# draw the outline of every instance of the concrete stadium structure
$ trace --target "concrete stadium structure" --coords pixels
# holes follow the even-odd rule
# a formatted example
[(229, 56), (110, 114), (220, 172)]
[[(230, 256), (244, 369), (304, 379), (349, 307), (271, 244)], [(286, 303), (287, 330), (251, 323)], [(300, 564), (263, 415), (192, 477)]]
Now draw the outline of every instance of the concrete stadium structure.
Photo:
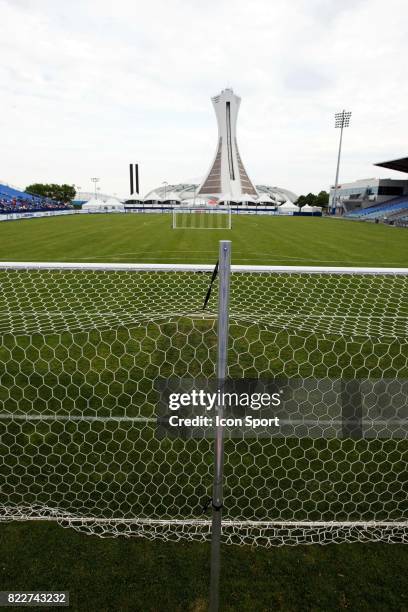
[[(297, 195), (291, 191), (276, 186), (266, 185), (255, 185), (249, 176), (243, 164), (238, 148), (236, 131), (238, 114), (241, 98), (234, 94), (232, 89), (227, 88), (212, 99), (217, 121), (218, 131), (218, 138), (214, 158), (207, 173), (199, 184), (189, 183), (182, 183), (156, 187), (139, 200), (151, 204), (171, 204), (176, 205), (195, 198), (212, 203), (229, 203), (241, 206), (254, 206), (259, 203), (265, 206), (276, 207), (287, 202), (292, 203), (296, 201)], [(131, 203), (131, 198), (124, 203)]]
[(218, 131), (218, 140), (214, 159), (205, 177), (199, 187), (198, 194), (206, 196), (211, 195), (218, 197), (229, 193), (232, 199), (238, 198), (243, 194), (247, 194), (257, 198), (257, 192), (244, 167), (238, 148), (236, 132), (237, 118), (241, 100), (231, 89), (225, 89), (218, 95), (213, 97), (212, 101), (217, 119)]
[[(164, 203), (173, 203), (173, 196), (177, 195), (181, 203), (187, 200), (194, 199), (194, 193), (197, 198), (208, 200), (207, 201), (216, 203), (220, 199), (238, 204), (241, 197), (226, 199), (227, 195), (223, 194), (219, 197), (213, 196), (198, 195), (198, 191), (199, 185), (191, 183), (179, 183), (181, 184), (168, 185), (165, 187), (159, 186), (148, 192), (142, 201), (147, 202), (155, 202), (159, 204)], [(268, 195), (271, 200), (270, 204), (278, 206), (288, 201), (295, 202), (298, 196), (293, 192), (276, 186), (262, 185), (256, 185), (255, 187), (258, 195), (254, 198), (256, 202), (261, 203), (264, 195)]]
[[(333, 186), (330, 191), (329, 207), (335, 214), (349, 219), (379, 223), (379, 222), (402, 227), (408, 227), (408, 179), (369, 178), (339, 185), (336, 191)], [(396, 159), (377, 163), (374, 165), (408, 174), (408, 156)]]
[(375, 178), (366, 178), (339, 185), (336, 194), (336, 202), (334, 202), (334, 187), (331, 186), (329, 202), (330, 209), (335, 209), (335, 215), (344, 215), (351, 212), (364, 209), (390, 201), (395, 198), (403, 196), (408, 196), (408, 180), (401, 179)]

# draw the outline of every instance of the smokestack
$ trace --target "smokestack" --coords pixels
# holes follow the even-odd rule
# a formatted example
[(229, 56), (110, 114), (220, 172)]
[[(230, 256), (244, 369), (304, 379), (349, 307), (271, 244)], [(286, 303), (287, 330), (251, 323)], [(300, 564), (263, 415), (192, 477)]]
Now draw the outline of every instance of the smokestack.
[(135, 164), (135, 179), (136, 191), (138, 194), (140, 193), (139, 188), (139, 171), (138, 164)]
[(133, 172), (133, 164), (129, 164), (130, 178), (130, 195), (133, 195), (134, 191), (134, 187)]

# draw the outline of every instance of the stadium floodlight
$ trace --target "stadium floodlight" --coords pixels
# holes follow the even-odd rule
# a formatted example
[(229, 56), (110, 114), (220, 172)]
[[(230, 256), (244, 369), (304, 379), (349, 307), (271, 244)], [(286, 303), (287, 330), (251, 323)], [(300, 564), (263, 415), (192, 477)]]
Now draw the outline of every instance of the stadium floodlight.
[(90, 179), (94, 184), (95, 199), (97, 199), (97, 182), (99, 182), (101, 178), (93, 177)]
[(340, 136), (337, 163), (335, 180), (334, 189), (334, 193), (332, 203), (332, 211), (334, 212), (336, 207), (337, 197), (338, 184), (339, 172), (341, 153), (343, 132), (343, 129), (349, 126), (352, 113), (343, 109), (340, 113), (335, 113), (335, 129), (340, 128)]

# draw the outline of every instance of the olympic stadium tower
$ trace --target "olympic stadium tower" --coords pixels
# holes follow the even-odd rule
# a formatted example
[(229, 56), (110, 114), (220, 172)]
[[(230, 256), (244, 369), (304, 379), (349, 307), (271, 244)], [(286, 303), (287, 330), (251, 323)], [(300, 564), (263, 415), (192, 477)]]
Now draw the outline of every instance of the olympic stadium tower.
[(258, 194), (246, 171), (240, 156), (236, 136), (236, 127), (241, 98), (234, 94), (233, 89), (225, 89), (218, 95), (212, 98), (218, 125), (218, 141), (214, 159), (207, 174), (198, 189), (198, 195), (206, 196), (210, 195), (217, 196), (228, 194), (235, 198), (239, 197), (243, 194), (248, 194), (256, 198)]

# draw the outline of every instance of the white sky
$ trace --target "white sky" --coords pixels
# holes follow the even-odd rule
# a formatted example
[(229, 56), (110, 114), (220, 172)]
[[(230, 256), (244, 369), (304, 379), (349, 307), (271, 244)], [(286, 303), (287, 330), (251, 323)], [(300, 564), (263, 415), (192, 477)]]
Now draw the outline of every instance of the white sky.
[(101, 191), (126, 195), (129, 189), (128, 163), (139, 162), (142, 194), (161, 184), (201, 179), (213, 158), (217, 133), (216, 122), (210, 98), (228, 85), (243, 98), (238, 121), (238, 141), (243, 161), (253, 182), (287, 187), (299, 194), (326, 189), (334, 180), (339, 130), (334, 130), (333, 113), (344, 108), (353, 112), (350, 128), (346, 131), (340, 181), (376, 176), (404, 178), (403, 174), (371, 166), (374, 162), (408, 155), (408, 34), (408, 4), (407, 0), (151, 0), (0, 0), (0, 179), (23, 187), (32, 182), (69, 182), (91, 191), (90, 176), (101, 177)]

